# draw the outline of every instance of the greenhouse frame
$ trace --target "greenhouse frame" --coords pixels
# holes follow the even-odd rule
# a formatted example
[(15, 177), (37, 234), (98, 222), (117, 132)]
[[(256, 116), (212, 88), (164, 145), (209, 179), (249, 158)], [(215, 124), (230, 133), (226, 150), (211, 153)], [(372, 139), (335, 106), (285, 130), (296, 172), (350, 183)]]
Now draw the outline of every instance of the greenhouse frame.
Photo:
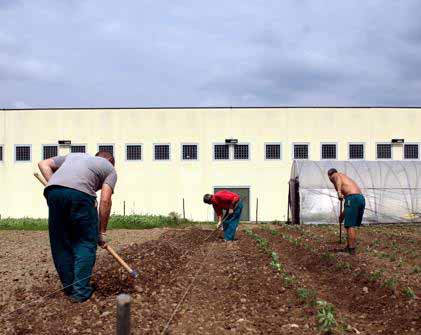
[(337, 223), (340, 210), (340, 205), (335, 188), (328, 178), (327, 172), (330, 168), (334, 168), (350, 177), (357, 183), (366, 199), (366, 207), (362, 223), (370, 224), (377, 223), (416, 223), (421, 222), (421, 161), (345, 161), (335, 161), (325, 160), (321, 161), (297, 160), (293, 162), (289, 184), (289, 195), (288, 199), (291, 222), (295, 224), (328, 224)]

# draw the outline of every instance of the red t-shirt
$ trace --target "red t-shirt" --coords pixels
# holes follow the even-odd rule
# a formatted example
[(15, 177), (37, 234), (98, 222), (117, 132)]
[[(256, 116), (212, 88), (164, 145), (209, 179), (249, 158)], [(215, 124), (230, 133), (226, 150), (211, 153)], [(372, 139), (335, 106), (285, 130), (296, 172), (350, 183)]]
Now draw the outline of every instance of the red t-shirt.
[(240, 200), (240, 196), (234, 193), (227, 190), (223, 190), (214, 194), (211, 199), (211, 202), (215, 211), (218, 216), (222, 216), (223, 212), (222, 211), (223, 209), (227, 210), (231, 208), (234, 208), (234, 205)]

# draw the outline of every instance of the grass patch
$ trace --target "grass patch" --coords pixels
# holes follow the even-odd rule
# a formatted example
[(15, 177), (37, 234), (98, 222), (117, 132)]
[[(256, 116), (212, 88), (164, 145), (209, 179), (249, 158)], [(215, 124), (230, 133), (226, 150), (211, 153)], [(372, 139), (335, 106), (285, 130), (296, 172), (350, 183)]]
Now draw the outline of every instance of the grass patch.
[[(126, 216), (116, 215), (112, 215), (109, 220), (108, 229), (146, 229), (168, 227), (180, 227), (180, 228), (198, 224), (198, 222), (190, 221), (182, 219), (174, 213), (170, 213), (168, 216), (154, 215), (132, 215)], [(41, 231), (48, 230), (48, 223), (47, 219), (22, 218), (16, 219), (8, 218), (0, 220), (0, 230), (18, 230)]]

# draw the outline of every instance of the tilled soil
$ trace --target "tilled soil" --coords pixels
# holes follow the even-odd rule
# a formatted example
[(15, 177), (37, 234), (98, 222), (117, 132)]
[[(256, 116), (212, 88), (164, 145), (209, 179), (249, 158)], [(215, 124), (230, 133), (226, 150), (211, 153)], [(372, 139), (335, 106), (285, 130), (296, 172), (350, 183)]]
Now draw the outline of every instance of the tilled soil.
[(239, 241), (227, 243), (210, 230), (192, 230), (182, 231), (168, 231), (158, 240), (129, 246), (119, 252), (134, 268), (140, 270), (140, 276), (134, 284), (123, 271), (101, 258), (97, 262), (98, 271), (93, 279), (99, 287), (90, 301), (80, 304), (72, 304), (60, 292), (41, 299), (49, 294), (51, 286), (57, 285), (56, 278), (50, 278), (31, 290), (21, 289), (16, 290), (13, 308), (20, 310), (4, 315), (0, 332), (4, 334), (109, 334), (115, 332), (116, 312), (115, 308), (116, 294), (124, 292), (132, 295), (132, 329), (134, 334), (224, 334), (241, 333), (264, 334), (315, 334), (314, 318), (303, 310), (294, 293), (284, 288), (278, 275), (268, 267), (268, 257), (257, 250), (253, 241), (239, 231)]
[[(259, 235), (267, 239), (274, 251), (278, 252), (281, 263), (298, 278), (299, 284), (316, 291), (318, 296), (334, 305), (344, 323), (364, 334), (413, 334), (421, 331), (421, 309), (418, 299), (410, 299), (399, 292), (381, 286), (378, 282), (370, 280), (370, 276), (375, 270), (365, 263), (365, 258), (358, 255), (354, 257), (343, 253), (325, 253), (331, 248), (330, 244), (325, 245), (303, 238), (311, 247), (306, 250), (302, 245), (298, 246), (279, 236), (274, 236), (265, 230), (256, 230)], [(298, 237), (303, 237), (299, 232), (286, 228), (275, 228), (276, 231)], [(340, 264), (347, 264), (351, 268), (342, 268)]]

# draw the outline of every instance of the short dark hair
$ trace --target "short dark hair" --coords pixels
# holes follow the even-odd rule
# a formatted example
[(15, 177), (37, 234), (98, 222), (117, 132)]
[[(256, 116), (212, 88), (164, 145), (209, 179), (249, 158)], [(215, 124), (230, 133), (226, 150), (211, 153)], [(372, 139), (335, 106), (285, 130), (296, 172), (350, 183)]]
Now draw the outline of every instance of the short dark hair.
[(339, 172), (334, 168), (330, 168), (332, 169), (329, 169), (327, 175), (328, 173), (328, 175), (330, 178), (333, 174)]
[(115, 164), (115, 160), (112, 154), (107, 151), (98, 151), (95, 156), (100, 157), (101, 157), (107, 160), (114, 166)]
[(211, 194), (205, 194), (203, 197), (203, 201), (204, 203), (211, 204), (211, 200), (212, 196)]

